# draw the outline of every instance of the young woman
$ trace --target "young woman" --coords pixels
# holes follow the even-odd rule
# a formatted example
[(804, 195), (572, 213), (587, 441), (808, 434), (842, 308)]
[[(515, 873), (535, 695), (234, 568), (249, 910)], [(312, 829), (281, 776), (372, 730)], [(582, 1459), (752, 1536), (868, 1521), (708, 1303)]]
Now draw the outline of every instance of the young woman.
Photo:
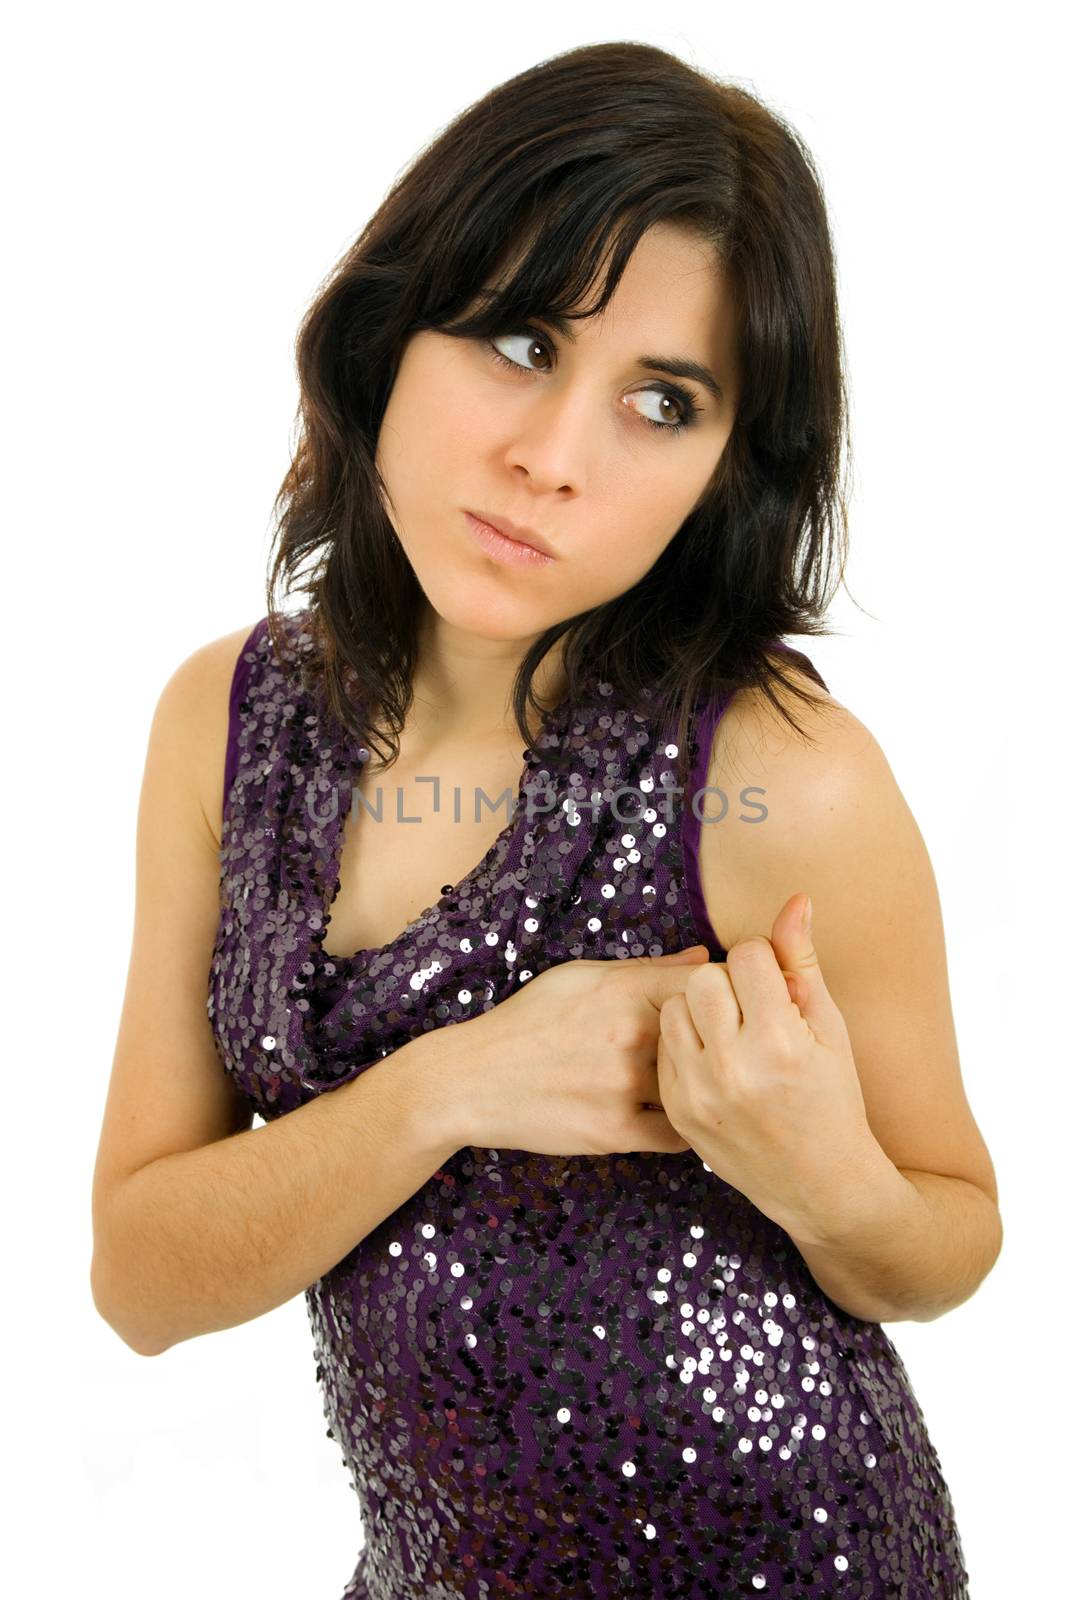
[(298, 338), (303, 433), (285, 484), (265, 616), (191, 655), (164, 687), (151, 733), (141, 805), (135, 944), (95, 1177), (93, 1289), (101, 1314), (143, 1354), (255, 1317), (305, 1290), (328, 1421), (360, 1496), (364, 1542), (347, 1597), (782, 1595), (963, 1597), (968, 1582), (949, 1492), (907, 1375), (882, 1323), (940, 1316), (976, 1290), (1001, 1246), (995, 1174), (960, 1081), (936, 887), (921, 837), (875, 739), (783, 637), (825, 634), (847, 519), (839, 482), (847, 427), (831, 241), (819, 182), (799, 137), (753, 97), (644, 44), (579, 48), (519, 75), (460, 116), (409, 168), (313, 303)]

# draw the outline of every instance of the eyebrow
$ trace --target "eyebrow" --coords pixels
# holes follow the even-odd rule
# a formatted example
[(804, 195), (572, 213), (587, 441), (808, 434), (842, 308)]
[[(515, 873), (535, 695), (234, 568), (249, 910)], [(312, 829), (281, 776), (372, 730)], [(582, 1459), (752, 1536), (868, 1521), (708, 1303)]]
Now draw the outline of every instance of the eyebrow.
[[(676, 377), (695, 381), (703, 385), (717, 399), (722, 401), (724, 397), (722, 387), (710, 369), (700, 363), (688, 358), (659, 355), (646, 355), (637, 358), (635, 364), (650, 372), (663, 372)], [(572, 319), (540, 313), (539, 318), (557, 331), (571, 343), (576, 343), (576, 336), (571, 327)]]

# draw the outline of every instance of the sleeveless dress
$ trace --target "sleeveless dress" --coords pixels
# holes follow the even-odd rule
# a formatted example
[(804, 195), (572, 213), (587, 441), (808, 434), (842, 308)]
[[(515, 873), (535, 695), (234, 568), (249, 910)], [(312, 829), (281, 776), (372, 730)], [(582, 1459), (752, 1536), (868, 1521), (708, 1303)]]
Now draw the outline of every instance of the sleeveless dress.
[[(902, 1361), (881, 1324), (856, 1319), (825, 1297), (788, 1235), (691, 1152), (563, 1157), (466, 1146), (305, 1293), (326, 1420), (358, 1494), (364, 1544), (342, 1600), (492, 1600), (508, 1597), (825, 1597), (967, 1600), (967, 1576), (949, 1491)], [(347, 817), (367, 750), (279, 665), (263, 618), (251, 632), (234, 670), (221, 851), (220, 912), (207, 1004), (222, 1068), (267, 1122), (375, 1066), (419, 1033), (471, 1018), (560, 961), (661, 955), (701, 941), (723, 961), (697, 875), (699, 826), (722, 813), (722, 791), (699, 797), (721, 704), (705, 704), (693, 732), (694, 765), (683, 797), (673, 780), (677, 744), (652, 740), (650, 720), (594, 677), (546, 721), (509, 821), (481, 862), (389, 944), (340, 961), (322, 954)], [(282, 618), (300, 660), (311, 647), (306, 610)]]

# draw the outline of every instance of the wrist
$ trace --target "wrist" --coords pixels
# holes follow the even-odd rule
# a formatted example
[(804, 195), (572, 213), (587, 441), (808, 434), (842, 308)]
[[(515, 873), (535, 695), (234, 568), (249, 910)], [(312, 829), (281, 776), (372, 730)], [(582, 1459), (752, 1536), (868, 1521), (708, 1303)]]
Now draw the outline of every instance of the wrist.
[(471, 1058), (470, 1028), (477, 1017), (466, 1022), (449, 1024), (419, 1035), (402, 1048), (395, 1065), (404, 1069), (404, 1094), (412, 1140), (429, 1153), (436, 1153), (442, 1164), (466, 1145), (477, 1142), (467, 1100), (466, 1070)]
[(844, 1248), (870, 1230), (892, 1207), (894, 1197), (901, 1191), (901, 1175), (872, 1133), (852, 1149), (838, 1152), (836, 1162), (828, 1163), (825, 1173), (828, 1190), (812, 1200), (804, 1217), (793, 1221), (786, 1229), (795, 1242), (826, 1249)]

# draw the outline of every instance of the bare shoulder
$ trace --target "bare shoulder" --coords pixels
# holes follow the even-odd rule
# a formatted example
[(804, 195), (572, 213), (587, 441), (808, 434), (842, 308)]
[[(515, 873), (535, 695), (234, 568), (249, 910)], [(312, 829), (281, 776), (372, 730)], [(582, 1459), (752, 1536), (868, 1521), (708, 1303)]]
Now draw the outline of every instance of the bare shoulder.
[[(787, 679), (811, 696), (811, 704), (779, 688), (777, 692), (791, 714), (795, 727), (756, 689), (742, 689), (733, 696), (716, 729), (706, 781), (738, 786), (772, 783), (779, 789), (778, 820), (782, 827), (797, 815), (795, 806), (817, 786), (824, 795), (840, 784), (844, 775), (857, 773), (865, 764), (883, 756), (871, 730), (850, 710), (795, 665), (782, 668)], [(742, 822), (735, 806), (723, 820), (734, 824), (722, 831), (722, 836), (739, 833), (742, 838), (749, 835), (753, 824)], [(762, 802), (770, 807), (770, 795)]]
[(869, 1125), (881, 1148), (901, 1171), (959, 1178), (981, 1190), (997, 1206), (997, 1184), (991, 1157), (966, 1099), (952, 1013), (943, 922), (934, 869), (918, 825), (874, 734), (853, 713), (816, 686), (812, 708), (791, 702), (799, 733), (756, 693), (739, 694), (716, 729), (706, 781), (722, 790), (728, 804), (720, 824), (702, 827), (699, 848), (701, 887), (712, 925), (727, 951), (744, 939), (772, 939), (774, 924), (789, 901), (800, 892), (812, 896), (812, 945), (826, 987), (844, 1019)]
[(188, 764), (208, 828), (217, 846), (221, 844), (224, 772), (229, 728), (229, 697), (234, 672), (241, 649), (255, 624), (251, 621), (236, 630), (199, 646), (180, 663), (164, 686), (158, 705), (168, 718), (174, 738)]
[(739, 690), (732, 698), (716, 730), (716, 739), (725, 759), (738, 754), (751, 764), (775, 760), (787, 750), (805, 746), (808, 741), (824, 743), (828, 736), (840, 737), (851, 729), (860, 738), (863, 725), (841, 702), (794, 664), (775, 662), (790, 683), (805, 691), (815, 703), (811, 705), (779, 688), (778, 693), (803, 731), (799, 734), (763, 694), (752, 688)]
[(879, 817), (903, 802), (886, 759), (871, 730), (843, 704), (791, 663), (783, 668), (787, 677), (813, 696), (812, 706), (778, 689), (800, 731), (756, 690), (741, 690), (733, 696), (716, 729), (704, 782), (721, 792), (703, 808), (710, 819), (700, 830), (700, 874), (713, 926), (725, 947), (756, 934), (766, 935), (781, 906), (775, 901), (784, 881), (796, 877), (795, 890), (806, 888), (805, 871), (819, 851), (844, 838), (839, 826), (862, 813), (876, 838)]

